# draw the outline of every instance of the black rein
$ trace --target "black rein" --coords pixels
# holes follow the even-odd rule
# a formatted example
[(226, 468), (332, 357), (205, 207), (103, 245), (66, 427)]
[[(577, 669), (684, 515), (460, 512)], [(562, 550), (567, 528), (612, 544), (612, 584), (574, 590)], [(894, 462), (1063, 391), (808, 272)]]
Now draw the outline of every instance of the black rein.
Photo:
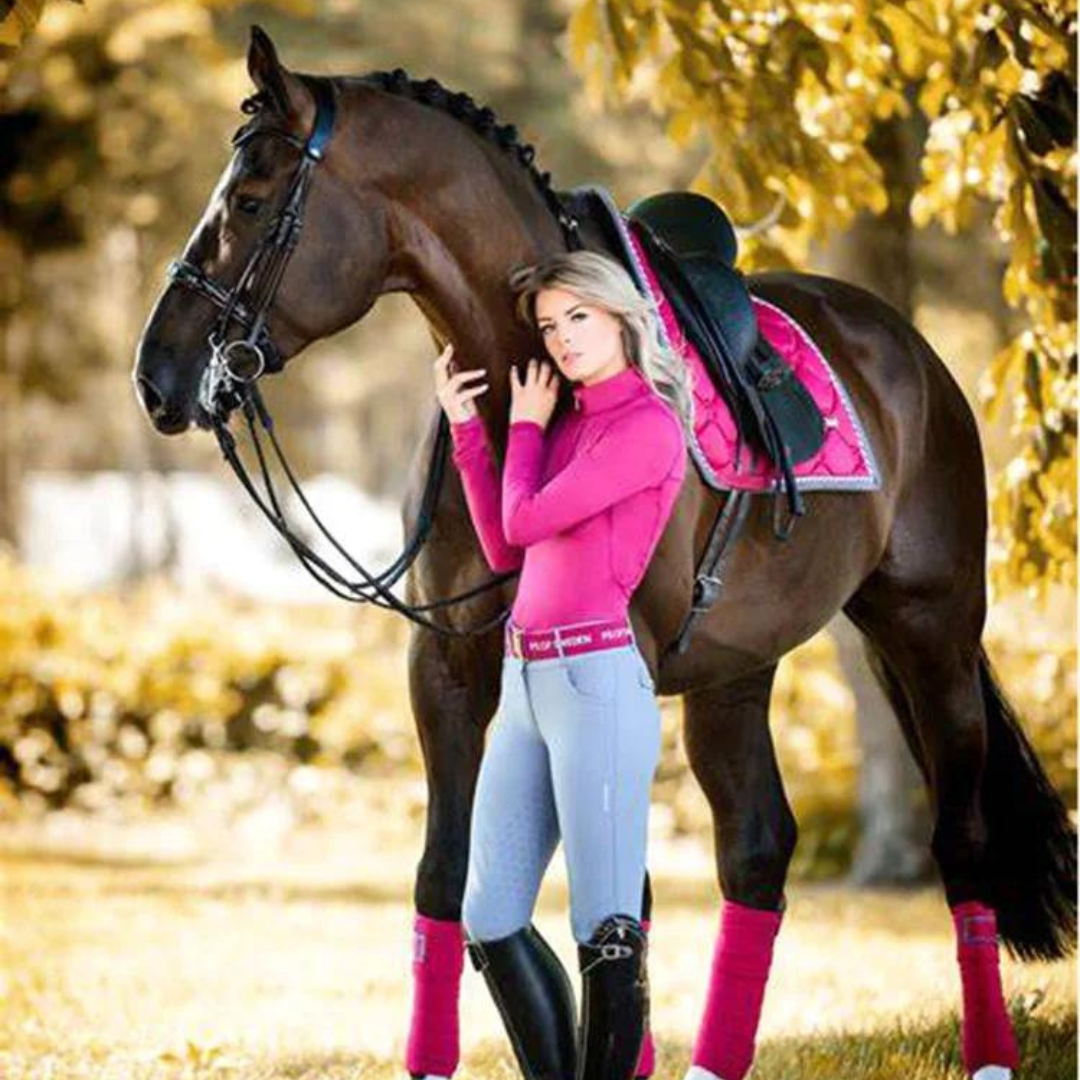
[[(507, 620), (509, 607), (477, 627), (461, 629), (441, 625), (420, 614), (464, 602), (503, 584), (519, 572), (504, 573), (456, 596), (421, 605), (408, 605), (390, 592), (416, 559), (430, 533), (445, 468), (450, 433), (448, 417), (441, 411), (416, 526), (403, 551), (388, 568), (373, 577), (332, 535), (308, 501), (282, 451), (256, 381), (263, 375), (281, 371), (284, 365), (266, 321), (289, 258), (299, 241), (310, 180), (334, 132), (336, 105), (332, 83), (305, 76), (305, 83), (315, 96), (316, 114), (311, 134), (306, 141), (278, 128), (253, 128), (233, 140), (235, 150), (259, 134), (284, 139), (303, 153), (292, 179), (284, 205), (260, 240), (233, 287), (219, 283), (183, 257), (169, 264), (168, 280), (196, 291), (221, 311), (209, 334), (211, 356), (199, 387), (200, 404), (208, 416), (223, 456), (254, 503), (290, 547), (306, 571), (331, 594), (354, 603), (371, 603), (397, 612), (443, 636), (466, 637), (486, 633)], [(287, 519), (270, 471), (264, 435), (295, 494), (319, 532), (363, 580), (351, 580), (331, 565), (298, 535)], [(240, 408), (257, 462), (263, 491), (254, 482), (239, 453), (237, 440), (229, 428), (229, 414)], [(581, 249), (577, 220), (562, 208), (558, 216), (569, 249)], [(229, 340), (228, 333), (235, 324), (242, 335)], [(245, 304), (240, 295), (246, 291), (251, 299)]]

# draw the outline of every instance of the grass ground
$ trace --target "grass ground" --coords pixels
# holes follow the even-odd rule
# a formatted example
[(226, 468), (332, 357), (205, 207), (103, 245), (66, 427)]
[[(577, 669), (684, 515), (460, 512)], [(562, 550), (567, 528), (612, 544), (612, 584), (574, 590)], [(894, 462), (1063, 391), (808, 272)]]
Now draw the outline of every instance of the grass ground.
[[(392, 813), (395, 791), (388, 788), (329, 828), (276, 830), (265, 814), (225, 828), (209, 820), (139, 828), (80, 823), (67, 833), (25, 827), (0, 829), (0, 1076), (5, 1080), (403, 1080), (403, 1047), (408, 1022), (412, 871), (421, 848), (416, 824)], [(761, 1026), (754, 1080), (960, 1080), (957, 1008), (959, 989), (949, 915), (938, 893), (856, 894), (839, 887), (792, 887)], [(659, 1055), (658, 1080), (679, 1080), (683, 1076), (703, 999), (717, 915), (717, 893), (706, 851), (651, 845), (655, 900), (650, 972)], [(1070, 962), (1003, 966), (1025, 1061), (1017, 1080), (1072, 1080), (1076, 1073), (1076, 965)], [(509, 1080), (517, 1075), (497, 1014), (478, 975), (466, 964), (461, 1004), (463, 1061), (457, 1080)], [(567, 918), (565, 880), (557, 851), (535, 917), (569, 967), (574, 955)]]

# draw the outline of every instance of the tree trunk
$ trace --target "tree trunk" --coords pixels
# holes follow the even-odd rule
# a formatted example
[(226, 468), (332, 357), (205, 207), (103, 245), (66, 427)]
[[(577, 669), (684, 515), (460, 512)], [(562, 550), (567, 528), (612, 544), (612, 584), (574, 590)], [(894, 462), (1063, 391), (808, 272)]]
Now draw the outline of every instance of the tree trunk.
[(19, 357), (20, 350), (15, 324), (16, 316), (12, 313), (6, 318), (0, 318), (0, 544), (17, 551), (19, 542), (19, 509), (21, 498), (22, 450), (21, 413), (21, 363)]
[(840, 666), (855, 698), (858, 739), (862, 756), (858, 793), (860, 832), (848, 881), (857, 886), (903, 885), (925, 881), (933, 874), (930, 848), (931, 822), (924, 782), (901, 732), (899, 722), (867, 663), (863, 637), (846, 618), (836, 618), (829, 627), (837, 646)]
[[(858, 735), (862, 757), (858, 802), (861, 830), (850, 876), (851, 883), (863, 886), (907, 884), (925, 880), (931, 872), (929, 811), (921, 777), (904, 740), (899, 723), (865, 660), (861, 636), (845, 618), (837, 618), (828, 626), (838, 646), (841, 666), (855, 696)], [(845, 235), (837, 237), (825, 253), (826, 272), (870, 289), (912, 319), (917, 271), (913, 254), (909, 207), (918, 179), (918, 156), (923, 134), (913, 120), (891, 120), (877, 126), (867, 143), (883, 170), (891, 204), (880, 218), (864, 214)]]

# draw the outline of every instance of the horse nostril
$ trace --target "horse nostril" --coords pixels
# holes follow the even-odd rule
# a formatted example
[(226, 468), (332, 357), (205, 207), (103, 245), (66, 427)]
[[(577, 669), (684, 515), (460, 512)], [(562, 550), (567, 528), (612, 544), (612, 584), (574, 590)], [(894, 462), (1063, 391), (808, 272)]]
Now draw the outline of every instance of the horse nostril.
[(156, 418), (163, 409), (164, 401), (163, 396), (146, 376), (140, 375), (137, 379), (137, 386), (145, 409), (151, 418)]

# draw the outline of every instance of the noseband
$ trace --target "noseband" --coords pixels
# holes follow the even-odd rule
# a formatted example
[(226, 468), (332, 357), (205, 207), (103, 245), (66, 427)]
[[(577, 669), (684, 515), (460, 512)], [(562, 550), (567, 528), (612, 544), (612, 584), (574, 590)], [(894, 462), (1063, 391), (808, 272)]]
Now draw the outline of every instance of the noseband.
[[(467, 637), (491, 631), (509, 616), (508, 607), (479, 626), (463, 629), (439, 625), (421, 613), (468, 601), (516, 576), (518, 571), (501, 574), (459, 595), (420, 605), (406, 604), (390, 591), (414, 562), (430, 533), (445, 468), (450, 432), (446, 413), (441, 411), (416, 526), (403, 551), (387, 569), (372, 576), (327, 529), (304, 494), (283, 453), (257, 383), (262, 374), (281, 372), (285, 364), (271, 337), (266, 321), (286, 266), (301, 234), (307, 196), (315, 166), (321, 161), (334, 130), (336, 106), (332, 85), (320, 79), (305, 78), (305, 84), (313, 93), (317, 111), (310, 136), (305, 141), (279, 128), (254, 128), (232, 141), (237, 150), (256, 136), (264, 134), (283, 139), (303, 153), (290, 183), (285, 203), (247, 261), (235, 285), (229, 288), (183, 258), (171, 262), (166, 279), (195, 291), (221, 310), (208, 336), (212, 354), (199, 386), (199, 401), (210, 421), (225, 459), (252, 500), (296, 555), (305, 570), (322, 586), (338, 598), (393, 610), (445, 637)], [(288, 519), (273, 480), (265, 439), (299, 501), (323, 538), (362, 577), (361, 581), (350, 580), (299, 537)], [(228, 427), (230, 413), (239, 407), (257, 463), (261, 486), (254, 481), (240, 456), (237, 440)], [(561, 206), (557, 215), (569, 249), (581, 248), (578, 221)], [(242, 336), (227, 339), (234, 325), (240, 329)], [(247, 289), (249, 303), (239, 297)]]
[[(252, 383), (264, 373), (280, 372), (285, 364), (265, 322), (291, 254), (297, 245), (303, 225), (305, 207), (314, 168), (322, 159), (335, 127), (336, 103), (331, 85), (316, 79), (305, 80), (315, 99), (316, 113), (311, 135), (305, 140), (279, 128), (253, 128), (233, 140), (236, 151), (258, 136), (266, 135), (283, 140), (301, 151), (302, 157), (291, 179), (284, 205), (260, 239), (232, 288), (211, 277), (184, 257), (169, 263), (167, 279), (192, 289), (221, 309), (208, 337), (212, 353), (199, 386), (199, 402), (209, 416), (226, 415), (241, 402), (243, 385)], [(233, 323), (241, 329), (241, 336), (228, 340)], [(250, 298), (249, 304), (240, 299), (245, 290)]]

